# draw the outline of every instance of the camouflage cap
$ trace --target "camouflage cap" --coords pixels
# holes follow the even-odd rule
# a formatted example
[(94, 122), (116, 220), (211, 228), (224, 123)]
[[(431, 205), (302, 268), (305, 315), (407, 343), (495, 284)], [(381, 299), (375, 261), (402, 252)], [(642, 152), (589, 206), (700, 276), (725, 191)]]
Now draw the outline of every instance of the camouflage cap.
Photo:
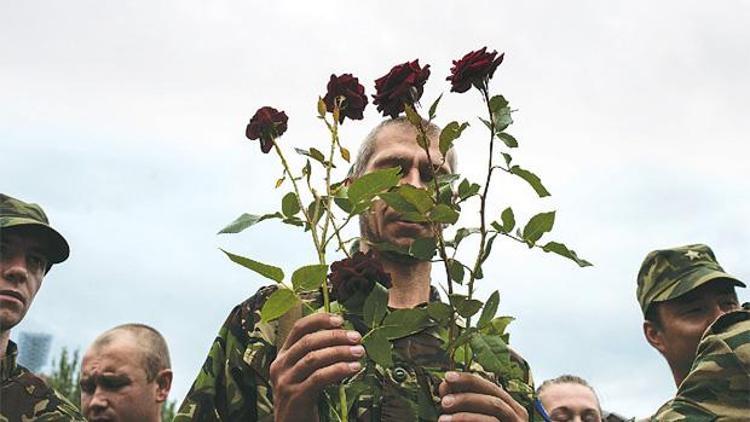
[(0, 193), (0, 230), (5, 230), (10, 228), (21, 227), (33, 230), (33, 234), (40, 237), (43, 240), (45, 247), (44, 251), (48, 259), (50, 264), (60, 263), (66, 260), (69, 255), (69, 245), (63, 236), (49, 225), (49, 221), (45, 213), (39, 205), (22, 201), (4, 194)]
[(641, 265), (637, 280), (637, 298), (645, 317), (649, 307), (652, 303), (670, 300), (678, 297), (710, 281), (720, 278), (728, 279), (736, 285), (742, 287), (747, 286), (735, 277), (726, 273), (718, 263), (713, 252), (708, 246), (701, 244), (695, 244), (673, 248), (653, 251), (648, 254)]

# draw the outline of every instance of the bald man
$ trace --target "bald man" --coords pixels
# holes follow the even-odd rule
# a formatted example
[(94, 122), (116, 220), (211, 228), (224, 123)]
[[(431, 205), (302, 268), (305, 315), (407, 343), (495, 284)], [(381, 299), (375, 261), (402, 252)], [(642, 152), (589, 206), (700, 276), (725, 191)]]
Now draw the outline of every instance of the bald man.
[(81, 405), (83, 414), (88, 421), (149, 422), (160, 422), (162, 406), (167, 399), (171, 386), (173, 376), (166, 342), (161, 334), (151, 327), (141, 324), (125, 324), (107, 331), (99, 336), (84, 354), (81, 370)]

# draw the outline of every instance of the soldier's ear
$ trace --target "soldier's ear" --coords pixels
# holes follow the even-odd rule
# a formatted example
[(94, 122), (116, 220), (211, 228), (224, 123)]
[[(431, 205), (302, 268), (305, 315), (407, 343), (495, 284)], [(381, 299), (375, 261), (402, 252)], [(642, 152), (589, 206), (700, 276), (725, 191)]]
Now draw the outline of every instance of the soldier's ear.
[(156, 400), (158, 403), (162, 403), (166, 401), (170, 391), (173, 378), (173, 372), (169, 369), (163, 369), (156, 375), (155, 381), (157, 389), (156, 394)]
[(650, 345), (656, 349), (663, 354), (665, 351), (665, 345), (663, 337), (663, 331), (659, 325), (646, 319), (643, 323), (643, 328), (644, 336)]

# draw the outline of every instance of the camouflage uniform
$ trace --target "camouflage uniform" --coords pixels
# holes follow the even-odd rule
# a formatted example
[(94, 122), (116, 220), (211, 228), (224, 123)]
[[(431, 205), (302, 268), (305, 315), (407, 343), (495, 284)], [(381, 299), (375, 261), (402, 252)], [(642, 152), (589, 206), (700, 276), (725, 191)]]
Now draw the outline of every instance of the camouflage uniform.
[[(211, 348), (205, 362), (177, 414), (174, 422), (195, 421), (273, 421), (273, 404), (272, 389), (269, 382), (269, 368), (276, 355), (279, 327), (278, 322), (268, 323), (260, 322), (260, 310), (267, 297), (276, 289), (272, 286), (260, 289), (256, 294), (233, 309), (220, 331)], [(445, 371), (449, 369), (447, 356), (441, 349), (442, 342), (435, 332), (426, 331), (394, 341), (394, 367), (386, 370), (387, 376), (382, 379), (383, 399), (375, 403), (366, 396), (360, 396), (359, 402), (353, 407), (351, 419), (363, 421), (389, 421), (436, 420), (438, 416), (434, 409), (439, 408), (439, 398), (437, 388)], [(524, 391), (533, 391), (529, 367), (524, 360), (514, 353), (511, 358), (520, 366), (520, 378), (526, 382)], [(440, 300), (437, 290), (433, 288), (430, 301)], [(409, 401), (417, 403), (431, 402), (434, 406), (412, 406)], [(308, 299), (319, 306), (319, 294)], [(487, 378), (496, 381), (493, 374), (482, 373)], [(424, 409), (432, 407), (433, 411), (426, 415)], [(402, 400), (405, 396), (412, 400)]]
[(0, 422), (51, 421), (84, 421), (76, 406), (69, 402), (66, 398), (49, 386), (43, 380), (16, 363), (17, 353), (17, 347), (13, 342), (9, 342), (5, 357), (0, 362)]
[[(750, 420), (750, 304), (744, 304), (743, 309), (725, 314), (711, 324), (701, 338), (691, 370), (678, 388), (677, 396), (668, 402), (651, 418), (655, 421), (708, 421), (721, 420), (731, 421)], [(652, 303), (674, 299), (704, 284), (717, 279), (725, 279), (740, 287), (745, 287), (744, 283), (722, 270), (709, 246), (699, 244), (651, 252), (645, 259), (638, 276), (637, 296), (645, 317)]]
[(750, 420), (750, 303), (745, 303), (742, 310), (724, 314), (712, 324), (703, 336), (698, 347), (696, 358), (688, 375), (681, 384), (675, 398), (664, 405), (654, 416), (655, 421), (677, 421)]
[[(0, 362), (0, 422), (31, 421), (80, 421), (84, 420), (76, 407), (60, 394), (46, 384), (43, 380), (16, 363), (18, 350), (16, 344), (9, 340), (4, 356)], [(62, 262), (69, 256), (69, 245), (62, 235), (50, 226), (47, 216), (39, 205), (25, 202), (0, 193), (0, 237), (7, 230), (13, 230), (26, 236), (32, 236), (41, 240), (43, 251), (50, 265)]]

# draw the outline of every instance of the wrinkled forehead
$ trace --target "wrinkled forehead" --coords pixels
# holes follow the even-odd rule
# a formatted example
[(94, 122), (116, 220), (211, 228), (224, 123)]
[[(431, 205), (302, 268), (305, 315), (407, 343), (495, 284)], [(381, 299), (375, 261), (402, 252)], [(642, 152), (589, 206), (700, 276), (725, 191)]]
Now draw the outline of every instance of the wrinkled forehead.
[[(403, 158), (417, 158), (421, 160), (427, 160), (427, 155), (423, 149), (417, 144), (417, 130), (409, 124), (393, 124), (384, 127), (379, 131), (373, 143), (373, 152), (368, 163), (368, 167), (375, 160), (382, 157), (391, 155)], [(428, 135), (430, 142), (430, 157), (434, 163), (440, 163), (442, 159), (442, 155), (439, 149), (439, 141), (437, 137)], [(446, 162), (445, 166), (449, 169), (450, 166)]]
[(93, 345), (86, 353), (83, 359), (82, 369), (84, 374), (90, 375), (107, 372), (114, 373), (132, 372), (138, 369), (145, 371), (143, 367), (143, 358), (141, 350), (131, 343), (118, 339), (105, 344)]

